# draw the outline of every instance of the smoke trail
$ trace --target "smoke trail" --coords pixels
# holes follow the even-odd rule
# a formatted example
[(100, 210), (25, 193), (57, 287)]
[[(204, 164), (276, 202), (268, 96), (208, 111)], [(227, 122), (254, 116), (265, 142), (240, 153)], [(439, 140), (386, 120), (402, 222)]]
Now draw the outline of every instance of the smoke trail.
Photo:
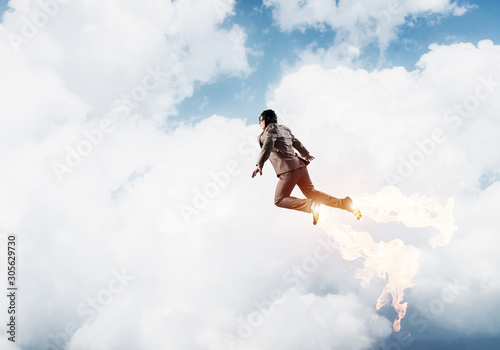
[[(370, 234), (366, 232), (357, 232), (348, 225), (342, 223), (335, 211), (322, 207), (319, 224), (334, 240), (333, 246), (340, 251), (343, 258), (347, 260), (361, 259), (364, 268), (356, 270), (356, 277), (364, 288), (368, 287), (372, 278), (375, 276), (387, 281), (376, 304), (377, 311), (392, 299), (392, 304), (398, 315), (393, 324), (394, 331), (399, 331), (401, 327), (400, 323), (406, 313), (407, 303), (403, 303), (404, 290), (413, 286), (412, 280), (419, 270), (421, 251), (413, 246), (404, 244), (401, 239), (396, 239), (389, 242), (375, 242)], [(452, 212), (454, 205), (453, 198), (449, 199), (446, 207), (440, 205), (437, 198), (425, 195), (414, 195), (407, 197), (402, 194), (400, 190), (392, 186), (388, 186), (381, 191), (373, 195), (365, 195), (357, 201), (364, 218), (368, 217), (377, 222), (385, 223), (391, 221), (398, 221), (411, 228), (432, 227), (439, 229), (439, 234), (430, 238), (430, 243), (433, 248), (447, 244), (450, 240), (456, 228)]]
[(384, 223), (392, 221), (400, 222), (411, 228), (434, 227), (439, 230), (438, 234), (430, 238), (430, 244), (434, 249), (438, 246), (444, 246), (448, 244), (457, 228), (453, 215), (454, 203), (454, 198), (449, 198), (445, 207), (440, 204), (438, 198), (429, 195), (415, 194), (408, 197), (403, 195), (399, 189), (393, 186), (387, 186), (379, 192), (373, 195), (365, 195), (357, 200), (357, 204), (361, 207), (363, 216), (368, 217), (377, 222)]

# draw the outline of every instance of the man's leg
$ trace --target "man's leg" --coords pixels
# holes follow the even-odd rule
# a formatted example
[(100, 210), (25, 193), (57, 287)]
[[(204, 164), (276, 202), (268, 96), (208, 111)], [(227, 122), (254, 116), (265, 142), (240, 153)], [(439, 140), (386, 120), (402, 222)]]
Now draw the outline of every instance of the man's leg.
[[(348, 211), (354, 214), (359, 221), (361, 218), (361, 213), (359, 209), (353, 203), (351, 197), (346, 197), (342, 199), (338, 199), (323, 192), (315, 190), (311, 180), (308, 173), (308, 171), (304, 167), (305, 171), (300, 179), (297, 184), (306, 197), (315, 203), (322, 204), (326, 205), (331, 207), (338, 208)], [(312, 211), (315, 218), (316, 219), (312, 222), (315, 223), (319, 217), (319, 213), (316, 208)], [(309, 207), (313, 206), (310, 202)]]
[(304, 171), (302, 175), (297, 184), (303, 193), (309, 200), (314, 201), (319, 204), (323, 204), (328, 206), (347, 210), (346, 205), (346, 199), (339, 199), (322, 192), (315, 189), (313, 184), (308, 173), (307, 168), (303, 167)]
[(311, 206), (310, 200), (306, 199), (301, 199), (294, 197), (290, 196), (293, 189), (298, 182), (303, 176), (303, 171), (304, 167), (279, 175), (279, 181), (276, 188), (275, 195), (275, 205), (279, 207), (297, 210), (309, 213), (311, 212), (310, 204)]

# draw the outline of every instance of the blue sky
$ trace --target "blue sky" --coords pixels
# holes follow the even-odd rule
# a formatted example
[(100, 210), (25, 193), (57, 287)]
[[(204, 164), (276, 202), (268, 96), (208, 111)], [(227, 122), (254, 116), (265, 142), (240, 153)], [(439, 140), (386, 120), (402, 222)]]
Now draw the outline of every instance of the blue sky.
[(6, 10), (7, 8), (8, 0), (1, 0), (0, 3), (0, 9), (2, 12)]
[[(0, 152), (2, 164), (0, 175), (0, 261), (6, 261), (6, 231), (18, 234), (21, 252), (18, 343), (13, 344), (0, 332), (1, 350), (70, 349), (156, 349), (273, 350), (498, 349), (500, 342), (500, 236), (497, 219), (500, 205), (500, 5), (497, 1), (434, 0), (397, 2), (400, 6), (387, 21), (382, 20), (392, 4), (384, 0), (271, 0), (259, 1), (227, 0), (102, 0), (68, 1), (52, 8), (52, 16), (44, 18), (39, 0), (13, 2), (14, 8), (4, 13), (0, 27)], [(352, 196), (364, 215), (360, 222), (346, 212), (323, 207), (318, 225), (312, 226), (310, 215), (276, 207), (273, 200), (277, 177), (267, 162), (260, 177), (250, 178), (259, 154), (257, 116), (270, 106), (316, 159), (307, 167), (316, 188), (338, 197)], [(395, 332), (396, 308), (389, 303), (377, 309), (377, 301), (402, 296), (408, 307), (399, 332)], [(47, 19), (35, 33), (22, 31), (27, 22)], [(0, 298), (0, 322), (6, 322), (7, 298)], [(0, 280), (6, 280), (6, 269), (0, 269)], [(0, 0), (0, 12), (8, 2)]]
[[(246, 118), (252, 123), (266, 106), (266, 93), (273, 84), (277, 84), (283, 74), (283, 65), (290, 66), (297, 62), (297, 51), (313, 43), (317, 43), (317, 48), (326, 47), (333, 43), (336, 33), (330, 28), (323, 30), (309, 28), (304, 31), (296, 30), (289, 32), (280, 31), (273, 19), (271, 8), (262, 5), (261, 1), (249, 0), (251, 1), (237, 1), (234, 11), (234, 16), (229, 17), (225, 22), (238, 24), (244, 28), (248, 37), (247, 46), (260, 54), (250, 55), (249, 59), (253, 72), (247, 76), (218, 79), (215, 83), (197, 87), (193, 96), (183, 101), (179, 108), (179, 115), (183, 117), (199, 119), (214, 114), (220, 114), (232, 117)], [(480, 0), (478, 1), (463, 1), (459, 3), (476, 5), (461, 16), (435, 16), (423, 19), (419, 17), (413, 25), (404, 25), (399, 28), (400, 34), (397, 40), (393, 41), (385, 54), (385, 59), (379, 64), (380, 49), (374, 43), (364, 50), (361, 67), (369, 70), (402, 66), (409, 71), (413, 70), (421, 55), (428, 52), (428, 46), (433, 43), (448, 44), (459, 42), (470, 42), (475, 43), (486, 38), (493, 40), (497, 44), (500, 40), (500, 31), (498, 27), (498, 19), (500, 15), (500, 4), (494, 1)]]

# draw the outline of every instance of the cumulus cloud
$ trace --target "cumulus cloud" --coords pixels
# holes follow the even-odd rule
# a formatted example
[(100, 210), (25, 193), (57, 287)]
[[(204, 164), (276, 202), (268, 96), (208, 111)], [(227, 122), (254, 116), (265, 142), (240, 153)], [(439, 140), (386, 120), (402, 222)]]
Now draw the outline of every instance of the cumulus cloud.
[[(104, 6), (98, 1), (80, 2), (36, 2), (18, 1), (10, 3), (11, 9), (4, 14), (1, 30), (5, 40), (2, 41), (2, 65), (8, 65), (15, 84), (10, 86), (10, 93), (14, 96), (41, 99), (45, 97), (41, 88), (36, 86), (53, 81), (77, 96), (81, 99), (74, 104), (88, 114), (104, 114), (119, 103), (162, 119), (176, 113), (175, 105), (192, 94), (194, 82), (208, 83), (221, 74), (232, 75), (243, 75), (251, 72), (247, 61), (245, 44), (246, 36), (242, 28), (237, 25), (221, 27), (221, 23), (232, 14), (233, 1), (222, 0), (213, 2), (196, 1), (166, 2), (158, 1), (146, 6), (129, 2), (111, 1)], [(72, 121), (79, 122), (82, 113), (64, 113)], [(46, 76), (34, 76), (29, 70), (35, 71)], [(34, 87), (30, 79), (38, 82)], [(48, 85), (46, 91), (53, 90)]]
[[(418, 237), (407, 232), (403, 240), (414, 244), (422, 250), (424, 259), (412, 293), (414, 325), (424, 319), (427, 329), (438, 323), (454, 331), (487, 334), (497, 334), (491, 326), (498, 323), (497, 316), (487, 312), (490, 307), (498, 303), (498, 276), (491, 267), (498, 263), (497, 258), (485, 245), (498, 241), (498, 231), (489, 211), (498, 206), (498, 200), (493, 199), (498, 189), (495, 174), (499, 172), (498, 151), (493, 145), (500, 132), (498, 117), (499, 104), (497, 96), (500, 91), (499, 47), (486, 40), (476, 44), (432, 45), (429, 52), (421, 58), (415, 71), (409, 72), (399, 67), (371, 72), (341, 67), (326, 69), (319, 66), (305, 66), (297, 72), (284, 77), (279, 87), (272, 92), (269, 106), (277, 110), (283, 122), (304, 134), (303, 141), (307, 144), (318, 145), (310, 151), (318, 158), (310, 167), (318, 166), (321, 170), (316, 176), (319, 186), (328, 186), (334, 173), (337, 188), (374, 192), (387, 184), (395, 184), (408, 194), (432, 192), (441, 196), (443, 205), (450, 196), (456, 199), (456, 214), (458, 230), (448, 247), (432, 250), (419, 239), (431, 237), (431, 230), (419, 231)], [(377, 235), (385, 240), (400, 236), (396, 230)], [(407, 231), (399, 227), (399, 232)]]
[(374, 318), (373, 309), (363, 305), (355, 295), (332, 295), (320, 296), (313, 294), (304, 294), (291, 288), (282, 298), (278, 299), (272, 316), (268, 320), (264, 328), (256, 330), (247, 341), (233, 342), (234, 348), (249, 349), (298, 349), (311, 348), (320, 349), (324, 348), (339, 349), (349, 348), (358, 349), (368, 349), (378, 340), (390, 334), (390, 325), (385, 318), (379, 319)]
[[(233, 2), (176, 1), (137, 6), (129, 2), (61, 2), (57, 14), (14, 52), (8, 33), (19, 33), (39, 9), (34, 2), (11, 1), (12, 11), (4, 15), (1, 66), (3, 78), (0, 83), (2, 119), (1, 142), (2, 162), (0, 208), (4, 216), (0, 231), (18, 233), (20, 256), (20, 347), (28, 349), (129, 349), (154, 348), (209, 349), (302, 348), (370, 348), (391, 334), (391, 320), (375, 311), (375, 302), (384, 284), (377, 280), (364, 290), (354, 276), (361, 262), (344, 261), (307, 214), (280, 210), (272, 204), (276, 179), (268, 163), (261, 178), (249, 179), (257, 154), (258, 127), (242, 120), (215, 115), (193, 125), (181, 123), (174, 128), (158, 122), (175, 113), (178, 102), (191, 94), (195, 82), (209, 82), (224, 74), (249, 74), (243, 29), (223, 22), (232, 12)], [(316, 187), (339, 197), (374, 193), (392, 180), (406, 195), (431, 191), (442, 198), (456, 196), (458, 233), (446, 248), (429, 249), (428, 240), (437, 233), (431, 227), (414, 233), (399, 226), (383, 227), (366, 220), (359, 224), (378, 241), (398, 237), (422, 250), (424, 259), (411, 297), (408, 321), (412, 312), (450, 329), (498, 332), (492, 327), (480, 328), (497, 319), (487, 312), (487, 305), (496, 305), (498, 292), (497, 254), (493, 251), (498, 238), (493, 220), (498, 202), (498, 182), (486, 183), (485, 175), (499, 173), (498, 150), (490, 147), (498, 136), (499, 48), (487, 40), (475, 45), (432, 46), (412, 73), (400, 68), (371, 72), (341, 67), (330, 69), (311, 65), (284, 77), (270, 95), (269, 107), (276, 109), (282, 122), (288, 125), (317, 158), (309, 167)], [(440, 300), (443, 288), (457, 279), (459, 292), (452, 302)], [(159, 86), (142, 98), (142, 91), (159, 70)], [(446, 311), (436, 315), (428, 310), (436, 298), (446, 305)], [(70, 168), (59, 175), (54, 171), (54, 162)], [(482, 315), (472, 326), (465, 316)], [(446, 138), (433, 136), (439, 127)], [(419, 164), (418, 151), (425, 155), (425, 161)], [(5, 310), (5, 299), (0, 299), (0, 309)], [(479, 304), (478, 296), (491, 304)], [(341, 212), (342, 220), (353, 219)]]
[(404, 24), (411, 25), (416, 18), (430, 18), (434, 16), (463, 15), (472, 6), (468, 5), (459, 5), (455, 2), (450, 0), (416, 1), (389, 1), (385, 0), (369, 1), (348, 1), (312, 0), (303, 1), (265, 0), (264, 5), (272, 9), (273, 17), (282, 31), (304, 30), (310, 28), (314, 28), (322, 31), (331, 29), (335, 31), (335, 42), (330, 46), (326, 48), (300, 50), (301, 61), (305, 63), (319, 63), (333, 67), (339, 64), (346, 64), (358, 58), (359, 50), (374, 42), (378, 44), (382, 55), (392, 41), (397, 37), (398, 31)]
[[(312, 232), (309, 217), (289, 214), (287, 221), (271, 219), (277, 214), (271, 198), (275, 180), (266, 166), (268, 176), (259, 183), (249, 184), (251, 167), (256, 157), (255, 140), (256, 126), (246, 126), (244, 122), (214, 116), (194, 126), (181, 127), (167, 134), (157, 128), (152, 120), (137, 123), (130, 121), (120, 123), (107, 141), (98, 148), (61, 184), (46, 163), (51, 159), (39, 154), (38, 165), (33, 168), (40, 180), (31, 188), (15, 225), (24, 255), (31, 257), (23, 265), (22, 315), (29, 310), (30, 318), (21, 323), (24, 335), (21, 344), (40, 348), (61, 347), (67, 342), (69, 349), (162, 348), (223, 348), (235, 338), (242, 348), (255, 344), (277, 344), (281, 339), (269, 336), (268, 324), (281, 333), (292, 321), (298, 328), (305, 316), (321, 326), (317, 331), (317, 344), (344, 344), (352, 333), (344, 333), (345, 321), (353, 326), (352, 332), (363, 334), (355, 348), (364, 348), (390, 331), (390, 323), (382, 319), (373, 327), (373, 305), (353, 296), (346, 299), (335, 291), (338, 285), (346, 293), (357, 291), (356, 281), (342, 283), (343, 273), (336, 271), (343, 264), (321, 239), (321, 232)], [(284, 295), (292, 288), (304, 288), (275, 305), (276, 313), (267, 317), (262, 325), (252, 323), (255, 332), (248, 340), (237, 330), (241, 321), (248, 322), (251, 313), (269, 310), (275, 289)], [(294, 269), (307, 263), (318, 249), (322, 249), (318, 267), (307, 267), (307, 276), (298, 277)], [(206, 156), (195, 162), (187, 161), (199, 155), (199, 149), (187, 146), (193, 139), (203, 144)], [(300, 296), (317, 289), (316, 283), (324, 284), (325, 295)], [(197, 210), (186, 220), (181, 211), (182, 203)], [(296, 334), (297, 344), (306, 344), (308, 340)], [(346, 335), (335, 338), (331, 333)], [(337, 316), (342, 322), (332, 323)]]

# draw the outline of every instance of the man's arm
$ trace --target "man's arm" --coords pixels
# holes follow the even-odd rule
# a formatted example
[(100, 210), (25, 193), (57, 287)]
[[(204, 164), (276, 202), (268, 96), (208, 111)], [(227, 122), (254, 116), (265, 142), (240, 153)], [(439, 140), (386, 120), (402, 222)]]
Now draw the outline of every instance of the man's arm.
[(264, 135), (264, 139), (261, 151), (258, 158), (256, 165), (262, 169), (270, 154), (274, 146), (274, 144), (278, 135), (278, 131), (275, 124), (271, 124), (268, 129), (265, 130)]
[(292, 145), (295, 149), (299, 151), (299, 152), (302, 157), (306, 158), (310, 157), (309, 151), (305, 148), (305, 147), (292, 133), (290, 129), (288, 129), (292, 138)]
[(257, 168), (253, 171), (252, 176), (253, 179), (257, 174), (257, 173), (261, 173), (259, 174), (262, 175), (262, 169), (261, 167), (257, 165)]

